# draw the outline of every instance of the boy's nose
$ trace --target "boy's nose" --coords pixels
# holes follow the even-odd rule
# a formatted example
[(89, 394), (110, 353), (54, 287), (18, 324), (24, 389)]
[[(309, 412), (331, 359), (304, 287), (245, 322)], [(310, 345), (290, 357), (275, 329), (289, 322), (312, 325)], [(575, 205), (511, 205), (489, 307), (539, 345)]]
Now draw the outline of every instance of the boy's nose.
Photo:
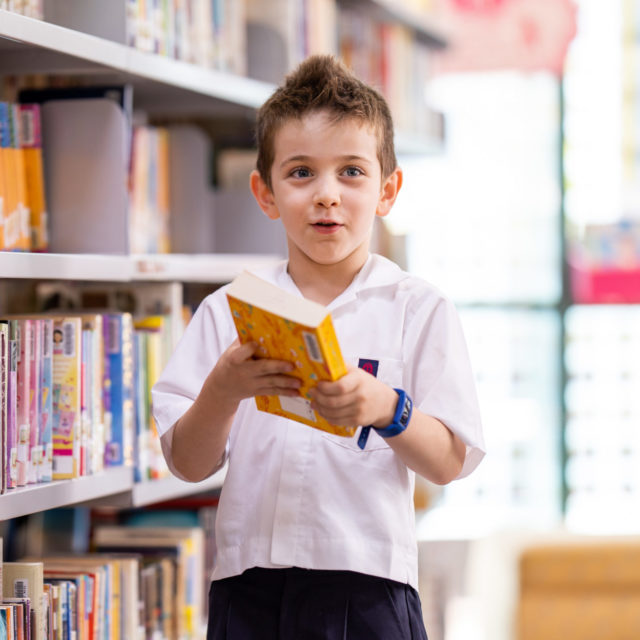
[(315, 205), (329, 208), (340, 204), (340, 194), (338, 186), (334, 180), (328, 179), (318, 180), (316, 184), (316, 189), (313, 197)]

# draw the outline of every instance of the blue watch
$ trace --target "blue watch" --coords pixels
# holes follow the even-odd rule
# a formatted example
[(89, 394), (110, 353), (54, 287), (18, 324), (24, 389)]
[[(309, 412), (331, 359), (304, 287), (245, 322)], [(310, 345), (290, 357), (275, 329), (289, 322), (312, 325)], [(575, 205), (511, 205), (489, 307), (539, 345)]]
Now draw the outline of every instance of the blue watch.
[(392, 437), (404, 431), (408, 426), (412, 413), (413, 403), (409, 395), (402, 389), (395, 388), (394, 390), (399, 396), (392, 422), (387, 426), (382, 428), (372, 427), (377, 434), (384, 438)]
[(399, 397), (397, 403), (395, 412), (392, 421), (388, 426), (379, 428), (371, 425), (363, 427), (357, 443), (360, 449), (365, 449), (370, 430), (373, 429), (383, 438), (388, 438), (397, 435), (406, 429), (409, 423), (411, 417), (413, 406), (413, 402), (407, 393), (401, 389), (393, 388)]

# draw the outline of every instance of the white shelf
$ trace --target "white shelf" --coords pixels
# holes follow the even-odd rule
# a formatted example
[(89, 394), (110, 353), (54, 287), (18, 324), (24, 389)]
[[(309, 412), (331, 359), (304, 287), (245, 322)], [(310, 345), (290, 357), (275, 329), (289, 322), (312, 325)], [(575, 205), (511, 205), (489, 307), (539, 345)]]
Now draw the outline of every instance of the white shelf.
[(131, 490), (133, 485), (133, 471), (131, 467), (115, 467), (98, 474), (70, 480), (64, 480), (25, 486), (12, 489), (0, 496), (0, 521), (26, 515), (30, 513), (76, 504)]
[(116, 467), (92, 476), (88, 476), (75, 479), (30, 485), (13, 489), (0, 496), (0, 521), (14, 518), (37, 512), (60, 507), (84, 505), (109, 506), (117, 508), (127, 508), (138, 507), (221, 488), (228, 469), (225, 467), (206, 480), (196, 483), (185, 482), (173, 476), (156, 480), (137, 483), (133, 481), (133, 469), (129, 467)]
[[(168, 98), (171, 105), (180, 104), (187, 110), (191, 107), (180, 94), (179, 89), (215, 101), (252, 109), (259, 107), (270, 95), (275, 87), (270, 84), (213, 70), (152, 54), (145, 53), (115, 42), (9, 12), (0, 9), (0, 72), (15, 73), (86, 73), (103, 75), (105, 81), (128, 81), (136, 84), (136, 96), (145, 97), (145, 91), (150, 92), (149, 103)], [(167, 85), (171, 93), (165, 96), (159, 89)], [(194, 103), (197, 110), (202, 108), (202, 101)]]
[(230, 281), (244, 269), (258, 269), (275, 263), (281, 260), (282, 256), (247, 254), (196, 254), (192, 255), (182, 254), (160, 254), (156, 255), (144, 255), (132, 256), (133, 270), (133, 279), (147, 281), (213, 282), (214, 283)]
[(258, 269), (275, 263), (281, 260), (281, 256), (271, 255), (239, 254), (208, 254), (204, 255), (170, 254), (119, 256), (80, 254), (63, 254), (0, 252), (0, 279), (37, 279), (124, 282), (137, 281), (163, 281), (217, 283), (228, 282), (244, 269)]
[(194, 494), (221, 488), (227, 471), (226, 466), (211, 477), (197, 483), (191, 483), (183, 481), (173, 476), (156, 480), (143, 482), (135, 484), (130, 494), (130, 503), (125, 506), (137, 507), (144, 506), (167, 500), (188, 496)]
[(0, 252), (0, 278), (41, 279), (55, 279), (95, 281), (129, 281), (132, 277), (132, 260), (126, 256), (115, 256), (88, 254), (72, 254), (4, 252)]

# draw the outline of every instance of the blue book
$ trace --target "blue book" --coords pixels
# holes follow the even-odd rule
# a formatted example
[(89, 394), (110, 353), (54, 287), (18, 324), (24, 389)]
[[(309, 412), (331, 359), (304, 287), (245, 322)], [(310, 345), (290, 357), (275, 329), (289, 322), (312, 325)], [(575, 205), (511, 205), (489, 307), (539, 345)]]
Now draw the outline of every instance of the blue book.
[(105, 369), (108, 381), (109, 396), (105, 406), (107, 432), (105, 454), (105, 466), (132, 465), (133, 461), (135, 425), (134, 418), (134, 353), (132, 316), (128, 313), (107, 313), (104, 318), (105, 344)]

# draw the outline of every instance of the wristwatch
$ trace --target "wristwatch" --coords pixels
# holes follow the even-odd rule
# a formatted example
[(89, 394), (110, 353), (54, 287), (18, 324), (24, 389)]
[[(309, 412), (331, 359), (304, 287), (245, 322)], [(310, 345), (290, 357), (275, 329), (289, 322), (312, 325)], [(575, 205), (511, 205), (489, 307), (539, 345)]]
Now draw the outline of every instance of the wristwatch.
[(413, 403), (409, 395), (402, 389), (395, 388), (394, 390), (399, 396), (392, 422), (388, 426), (380, 428), (372, 427), (381, 437), (388, 438), (397, 435), (405, 430), (409, 423), (411, 416), (413, 407)]
[(367, 426), (363, 426), (357, 444), (360, 449), (365, 449), (370, 430), (373, 429), (383, 438), (388, 438), (397, 435), (406, 429), (409, 423), (411, 417), (413, 406), (413, 402), (407, 393), (401, 389), (394, 388), (394, 390), (399, 396), (392, 422), (388, 426), (379, 428), (371, 425)]

